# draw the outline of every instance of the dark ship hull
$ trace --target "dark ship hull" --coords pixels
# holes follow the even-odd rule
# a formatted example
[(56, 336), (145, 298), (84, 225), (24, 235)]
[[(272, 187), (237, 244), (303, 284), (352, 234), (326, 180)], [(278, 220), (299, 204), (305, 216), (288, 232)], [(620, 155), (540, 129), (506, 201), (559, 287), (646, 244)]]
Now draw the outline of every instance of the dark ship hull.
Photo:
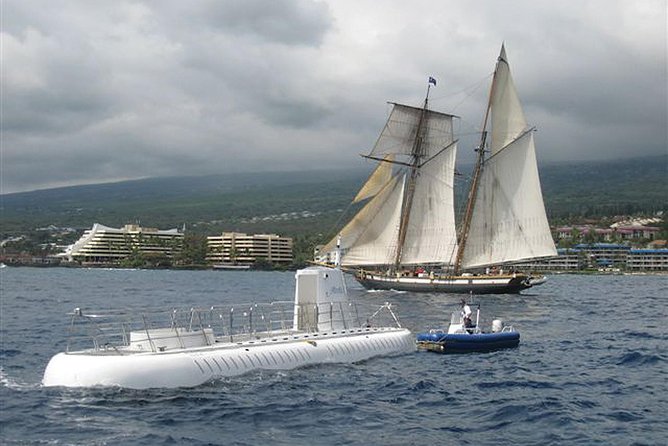
[(479, 275), (447, 276), (429, 276), (425, 275), (417, 276), (390, 276), (380, 273), (362, 271), (355, 273), (355, 279), (367, 289), (406, 291), (415, 292), (485, 294), (516, 294), (523, 290), (531, 287), (528, 275), (519, 273), (510, 275)]

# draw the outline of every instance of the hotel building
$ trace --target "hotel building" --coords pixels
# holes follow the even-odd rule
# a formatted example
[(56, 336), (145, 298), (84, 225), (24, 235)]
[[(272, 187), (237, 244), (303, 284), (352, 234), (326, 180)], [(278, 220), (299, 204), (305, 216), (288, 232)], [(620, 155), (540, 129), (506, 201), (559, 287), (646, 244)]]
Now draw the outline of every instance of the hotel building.
[(224, 232), (220, 235), (207, 237), (208, 241), (208, 252), (207, 261), (220, 265), (251, 265), (259, 260), (264, 260), (274, 264), (290, 264), (293, 260), (292, 248), (293, 244), (292, 238), (284, 237), (274, 234), (250, 234), (231, 232)]
[(579, 251), (564, 249), (557, 249), (558, 256), (546, 257), (511, 263), (511, 265), (520, 270), (527, 271), (576, 271), (584, 268), (585, 264), (584, 258)]
[(625, 245), (597, 243), (593, 244), (582, 244), (570, 249), (558, 249), (558, 256), (549, 257), (522, 262), (517, 262), (512, 265), (519, 269), (526, 270), (551, 271), (571, 271), (600, 268), (617, 268), (629, 271), (668, 271), (668, 249), (634, 249)]
[(105, 264), (116, 265), (133, 255), (139, 254), (147, 259), (165, 257), (171, 259), (181, 248), (184, 234), (176, 229), (160, 230), (153, 228), (143, 228), (137, 225), (129, 224), (119, 229), (108, 227), (97, 223), (90, 229), (85, 231), (83, 235), (79, 240), (66, 250), (65, 255), (69, 261), (77, 261), (83, 264)]
[(668, 249), (633, 249), (629, 251), (627, 258), (627, 270), (632, 271), (668, 271)]

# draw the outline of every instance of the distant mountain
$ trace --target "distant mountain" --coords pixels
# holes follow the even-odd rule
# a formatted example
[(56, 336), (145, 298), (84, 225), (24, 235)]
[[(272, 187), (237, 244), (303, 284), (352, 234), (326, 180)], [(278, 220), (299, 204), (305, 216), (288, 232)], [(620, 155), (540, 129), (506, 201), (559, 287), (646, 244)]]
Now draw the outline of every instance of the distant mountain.
[[(92, 185), (77, 186), (1, 195), (2, 231), (8, 233), (49, 225), (88, 228), (95, 222), (118, 227), (130, 222), (138, 222), (144, 226), (165, 228), (186, 225), (192, 229), (198, 227), (203, 231), (217, 227), (242, 230), (249, 226), (264, 231), (284, 229), (295, 225), (295, 220), (326, 220), (346, 207), (368, 173), (363, 170), (334, 170), (327, 171), (252, 173), (241, 173), (195, 177), (158, 178)], [(290, 213), (300, 214), (298, 218)], [(281, 222), (275, 226), (271, 222)]]
[(611, 215), (626, 215), (641, 212), (649, 213), (668, 209), (668, 156), (663, 156), (582, 162), (572, 162), (547, 165), (540, 169), (542, 187), (549, 218), (573, 215), (592, 216)]
[[(331, 232), (352, 213), (344, 212), (350, 205), (350, 201), (369, 173), (364, 170), (332, 170), (328, 171), (253, 173), (242, 173), (196, 177), (159, 178), (103, 184), (69, 187), (0, 195), (2, 233), (11, 234), (49, 225), (89, 228), (95, 222), (118, 227), (130, 222), (138, 222), (144, 226), (164, 228), (187, 226), (196, 232), (209, 233), (221, 230), (237, 230), (253, 232), (278, 232), (289, 235), (311, 232)], [(548, 164), (540, 167), (543, 193), (550, 218), (572, 215), (609, 215), (668, 210), (668, 158), (664, 156), (612, 161)], [(465, 196), (466, 182), (457, 185), (459, 201)], [(461, 166), (457, 168), (466, 178), (471, 166)]]

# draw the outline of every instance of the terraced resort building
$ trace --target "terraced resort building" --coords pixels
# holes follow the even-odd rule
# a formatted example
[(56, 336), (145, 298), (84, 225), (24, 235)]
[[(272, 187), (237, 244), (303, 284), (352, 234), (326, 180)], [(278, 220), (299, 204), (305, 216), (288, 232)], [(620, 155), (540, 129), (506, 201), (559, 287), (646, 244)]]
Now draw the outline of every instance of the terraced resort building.
[(170, 261), (181, 249), (183, 241), (183, 233), (177, 229), (161, 230), (154, 228), (143, 228), (135, 224), (128, 224), (119, 229), (108, 227), (97, 223), (90, 229), (85, 231), (81, 238), (66, 250), (65, 255), (69, 261), (73, 261), (86, 265), (118, 265), (129, 259), (141, 262), (143, 259), (152, 263), (158, 263), (163, 259)]

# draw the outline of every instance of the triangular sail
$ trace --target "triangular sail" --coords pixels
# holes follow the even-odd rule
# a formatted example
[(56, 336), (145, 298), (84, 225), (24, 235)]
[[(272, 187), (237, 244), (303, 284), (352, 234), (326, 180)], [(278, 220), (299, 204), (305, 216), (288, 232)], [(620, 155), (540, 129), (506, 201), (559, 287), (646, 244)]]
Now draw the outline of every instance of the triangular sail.
[(454, 202), (454, 177), (456, 150), (456, 143), (424, 165), (420, 170), (420, 174), (416, 182), (415, 191), (407, 233), (402, 255), (402, 264), (410, 265), (415, 264), (436, 263), (449, 264), (453, 262), (457, 247), (457, 237), (455, 225)]
[(391, 180), (392, 174), (392, 162), (394, 159), (394, 154), (390, 154), (385, 157), (385, 161), (379, 163), (375, 170), (374, 170), (353, 200), (353, 203), (357, 203), (374, 196)]
[(465, 269), (536, 257), (557, 255), (545, 213), (537, 166), (533, 133), (527, 126), (511, 74), (504, 48), (502, 47), (494, 78), (489, 107), (492, 122), (490, 157), (483, 162), (479, 173), (477, 193), (473, 194), (475, 199), (462, 255), (461, 268)]
[[(341, 262), (343, 266), (374, 265), (387, 264), (396, 250), (396, 245), (403, 193), (405, 176), (395, 176), (375, 197), (368, 202), (340, 232), (342, 257)], [(322, 248), (321, 252), (326, 253), (334, 252), (338, 235)]]
[(543, 201), (537, 167), (533, 136), (533, 132), (528, 132), (486, 162), (479, 181), (479, 187), (462, 264), (463, 269), (471, 268), (515, 261), (528, 258), (556, 255), (556, 252), (543, 206)]
[(492, 156), (500, 150), (511, 142), (527, 129), (527, 123), (525, 119), (523, 111), (511, 74), (504, 47), (502, 46), (501, 52), (499, 57), (494, 79), (494, 86), (490, 101), (492, 114), (491, 129), (492, 127), (490, 150)]

